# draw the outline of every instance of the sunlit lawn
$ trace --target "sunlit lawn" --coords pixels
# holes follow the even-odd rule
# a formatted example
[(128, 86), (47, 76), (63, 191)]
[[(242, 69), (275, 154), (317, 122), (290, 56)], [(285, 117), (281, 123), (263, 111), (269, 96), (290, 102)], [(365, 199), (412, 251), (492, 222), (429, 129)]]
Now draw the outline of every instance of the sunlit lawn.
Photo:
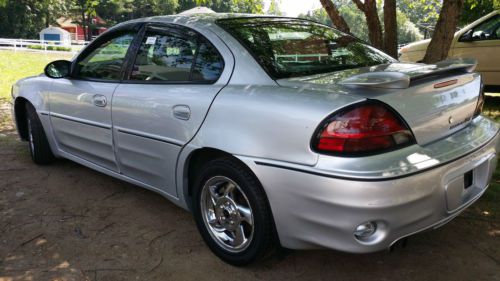
[[(72, 54), (59, 54), (27, 52), (0, 51), (0, 102), (10, 100), (10, 92), (12, 84), (16, 81), (22, 78), (42, 73), (46, 64), (52, 61), (60, 59), (70, 59)], [(484, 199), (496, 215), (500, 216), (500, 212), (498, 212), (498, 202), (500, 202), (500, 165), (497, 169), (491, 186)], [(486, 99), (484, 114), (500, 123), (500, 94), (489, 94)]]
[(0, 101), (10, 100), (10, 93), (12, 84), (19, 79), (26, 77), (40, 74), (49, 62), (60, 59), (70, 59), (73, 55), (70, 53), (64, 53), (58, 54), (38, 52), (28, 52), (20, 51), (16, 52), (12, 51), (0, 50)]

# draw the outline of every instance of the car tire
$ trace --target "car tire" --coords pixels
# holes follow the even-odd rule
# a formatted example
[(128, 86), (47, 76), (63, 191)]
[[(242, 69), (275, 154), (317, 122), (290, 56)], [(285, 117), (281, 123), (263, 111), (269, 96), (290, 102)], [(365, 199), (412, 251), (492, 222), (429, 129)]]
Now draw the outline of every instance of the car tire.
[(231, 158), (221, 158), (210, 161), (202, 167), (195, 180), (193, 201), (193, 212), (198, 229), (207, 245), (219, 258), (228, 263), (237, 266), (245, 265), (261, 259), (272, 254), (279, 244), (275, 234), (274, 224), (271, 211), (261, 184), (246, 166)]
[(26, 105), (26, 120), (27, 124), (29, 149), (33, 162), (39, 165), (46, 165), (52, 163), (55, 159), (55, 158), (52, 152), (45, 133), (43, 127), (34, 107), (28, 103)]

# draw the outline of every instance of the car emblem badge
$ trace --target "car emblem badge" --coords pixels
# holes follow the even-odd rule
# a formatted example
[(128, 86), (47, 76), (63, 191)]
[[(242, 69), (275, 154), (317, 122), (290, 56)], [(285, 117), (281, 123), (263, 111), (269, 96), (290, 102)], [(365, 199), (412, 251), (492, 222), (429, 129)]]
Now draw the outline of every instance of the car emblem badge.
[(452, 124), (453, 122), (453, 118), (454, 117), (450, 116), (448, 122), (449, 120), (449, 124)]

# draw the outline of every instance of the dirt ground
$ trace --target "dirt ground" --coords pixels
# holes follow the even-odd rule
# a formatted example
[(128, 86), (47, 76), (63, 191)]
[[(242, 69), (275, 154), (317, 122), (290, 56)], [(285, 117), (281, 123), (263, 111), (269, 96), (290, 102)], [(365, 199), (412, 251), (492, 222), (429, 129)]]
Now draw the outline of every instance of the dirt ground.
[(0, 152), (0, 281), (27, 280), (260, 280), (500, 280), (500, 214), (492, 214), (484, 197), (463, 214), (442, 228), (412, 237), (404, 248), (400, 247), (394, 251), (362, 255), (356, 255), (327, 250), (307, 251), (283, 251), (278, 255), (259, 264), (244, 268), (228, 266), (216, 258), (203, 243), (190, 214), (156, 194), (106, 176), (72, 162), (61, 160), (50, 166), (38, 167), (30, 161), (27, 144), (19, 141), (8, 120), (8, 108), (4, 104), (0, 108)]

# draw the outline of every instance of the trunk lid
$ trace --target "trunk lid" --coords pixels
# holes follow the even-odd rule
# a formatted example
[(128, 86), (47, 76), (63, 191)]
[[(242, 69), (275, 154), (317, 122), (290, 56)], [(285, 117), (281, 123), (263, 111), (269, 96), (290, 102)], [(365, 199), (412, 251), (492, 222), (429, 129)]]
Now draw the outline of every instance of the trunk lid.
[(434, 65), (399, 63), (388, 64), (342, 71), (331, 73), (298, 78), (282, 79), (277, 81), (280, 85), (295, 88), (320, 90), (359, 96), (384, 102), (396, 110), (408, 124), (413, 132), (418, 144), (423, 145), (445, 137), (469, 125), (473, 118), (482, 85), (480, 75), (472, 72), (475, 67), (475, 62), (468, 60), (448, 60)]

